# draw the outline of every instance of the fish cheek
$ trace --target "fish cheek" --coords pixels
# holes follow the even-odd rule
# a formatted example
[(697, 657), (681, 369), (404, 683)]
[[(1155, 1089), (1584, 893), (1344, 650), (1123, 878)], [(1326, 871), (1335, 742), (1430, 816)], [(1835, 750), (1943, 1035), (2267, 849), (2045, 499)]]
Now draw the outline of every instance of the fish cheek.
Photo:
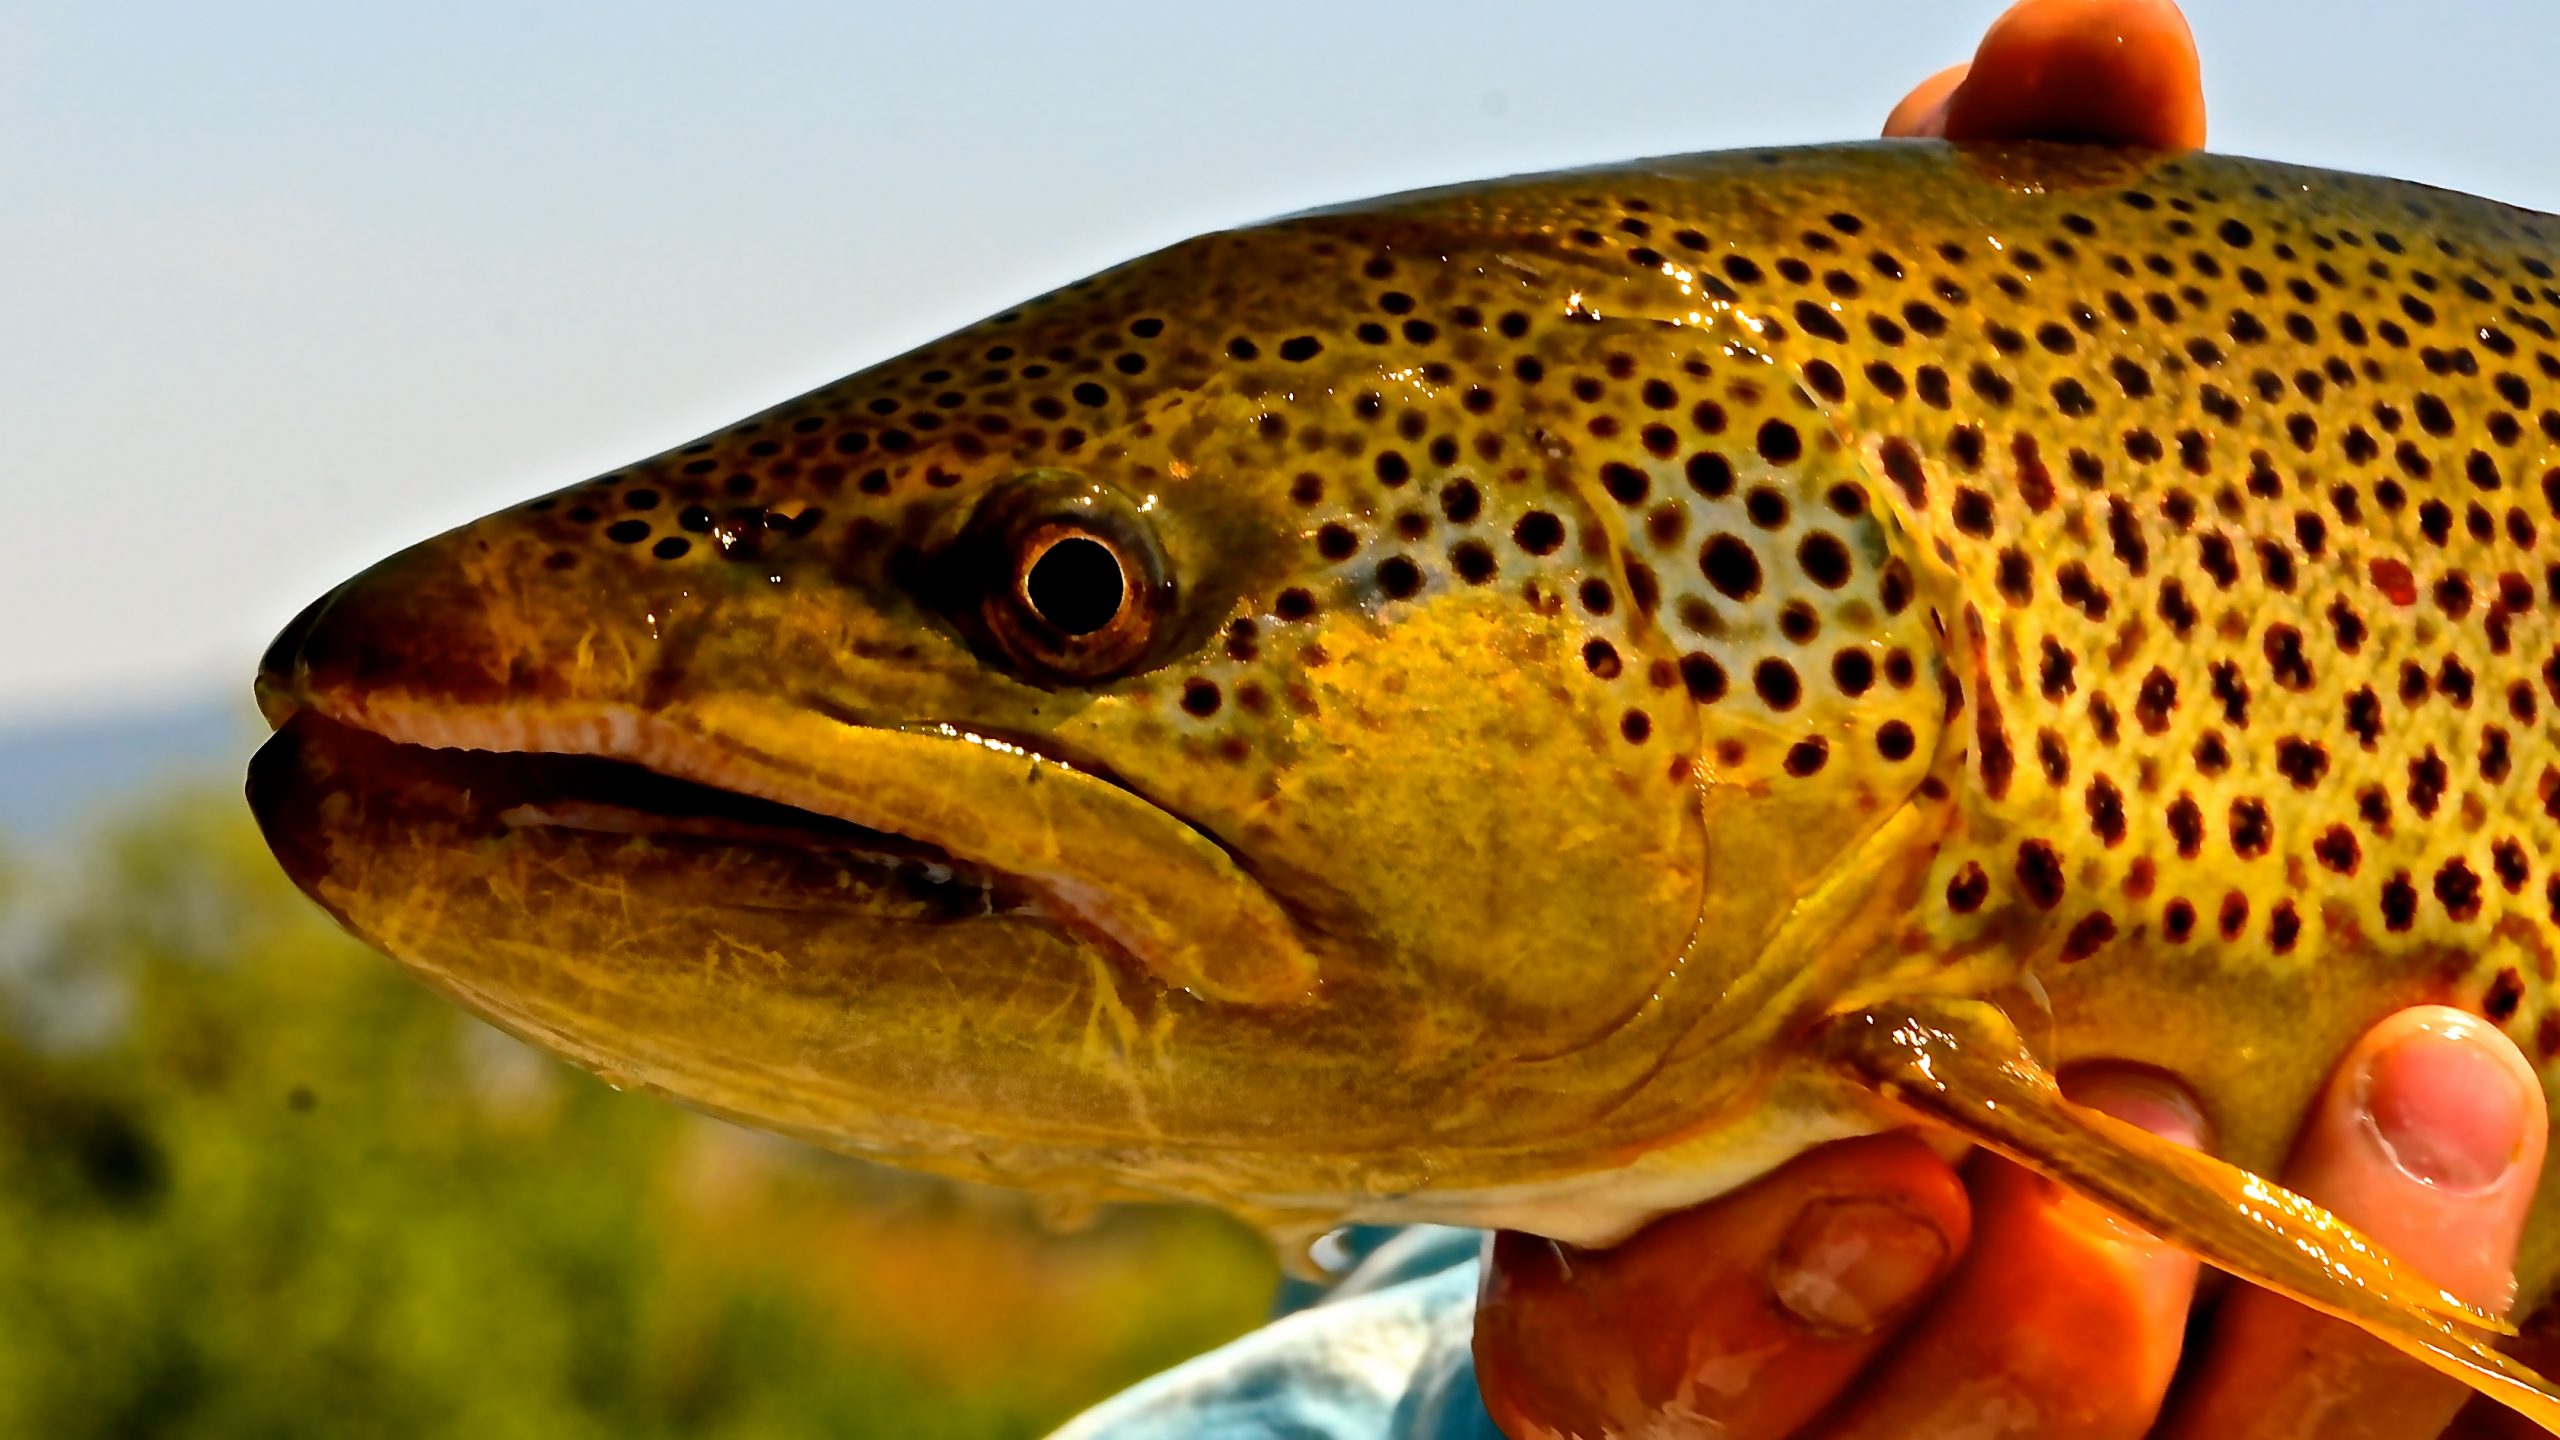
[(1543, 614), (1492, 588), (1451, 587), (1381, 608), (1342, 605), (1265, 634), (1256, 661), (1166, 677), (1172, 744), (1134, 747), (1122, 773), (1223, 840), (1321, 934), (1328, 986), (1351, 986), (1429, 1035), (1425, 1045), (1515, 1057), (1585, 1044), (1640, 1009), (1688, 937), (1696, 916), (1703, 862), (1694, 795), (1676, 757), (1689, 752), (1691, 715), (1684, 699), (1639, 733), (1625, 722), (1626, 702), (1583, 665), (1584, 626), (1569, 613)]

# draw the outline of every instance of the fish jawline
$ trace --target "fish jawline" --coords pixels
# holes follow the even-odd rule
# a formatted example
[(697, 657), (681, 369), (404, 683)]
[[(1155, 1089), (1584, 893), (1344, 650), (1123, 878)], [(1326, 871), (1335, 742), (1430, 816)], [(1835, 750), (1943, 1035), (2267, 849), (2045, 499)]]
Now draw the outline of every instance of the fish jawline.
[(291, 714), (278, 737), (327, 751), (332, 762), (378, 783), (394, 775), (400, 784), (440, 794), (476, 826), (502, 831), (548, 830), (608, 837), (678, 837), (728, 845), (819, 851), (876, 868), (923, 867), (934, 882), (964, 879), (985, 889), (1007, 878), (971, 865), (930, 844), (796, 806), (710, 786), (618, 759), (581, 753), (411, 743), (334, 721), (315, 710)]
[[(306, 712), (393, 744), (430, 749), (613, 762), (670, 782), (771, 807), (759, 819), (781, 819), (780, 836), (871, 839), (896, 854), (999, 880), (1037, 898), (1045, 918), (1164, 984), (1212, 1000), (1265, 1006), (1312, 999), (1319, 977), (1286, 912), (1215, 837), (1127, 786), (1013, 741), (949, 726), (893, 728), (863, 724), (835, 711), (740, 699), (646, 712), (627, 705), (512, 703), (503, 709), (439, 707), (399, 697), (335, 694), (278, 699), (270, 694), (269, 718), (281, 727)], [(519, 820), (593, 828), (620, 822), (612, 815), (522, 814)]]

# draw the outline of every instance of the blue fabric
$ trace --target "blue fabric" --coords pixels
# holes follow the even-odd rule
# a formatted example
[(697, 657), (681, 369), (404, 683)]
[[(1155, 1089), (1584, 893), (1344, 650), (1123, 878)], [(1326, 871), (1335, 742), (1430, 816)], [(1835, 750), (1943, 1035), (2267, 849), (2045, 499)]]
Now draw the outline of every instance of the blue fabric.
[(1483, 1237), (1479, 1231), (1417, 1226), (1406, 1230), (1366, 1228), (1337, 1240), (1356, 1264), (1329, 1289), (1293, 1283), (1283, 1289), (1276, 1318), (1260, 1330), (1134, 1387), (1069, 1423), (1051, 1440), (1502, 1440), (1480, 1403), (1472, 1362), (1471, 1335)]

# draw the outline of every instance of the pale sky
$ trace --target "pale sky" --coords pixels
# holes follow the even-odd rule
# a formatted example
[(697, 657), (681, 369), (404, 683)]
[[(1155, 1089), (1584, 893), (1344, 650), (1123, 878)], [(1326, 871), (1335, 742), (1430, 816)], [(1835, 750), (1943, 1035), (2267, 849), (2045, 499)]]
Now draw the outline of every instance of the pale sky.
[[(647, 454), (1085, 273), (1201, 230), (1400, 188), (1672, 152), (1869, 135), (1908, 83), (1968, 52), (1999, 0), (1787, 0), (1630, 4), (1286, 0), (976, 4), (68, 4), (0, 0), (0, 490), (16, 542), (0, 565), (0, 724), (244, 689), (258, 648), (305, 600), (391, 549), (506, 503)], [(2545, 1), (2191, 0), (2207, 63), (2216, 148), (2404, 176), (2560, 210), (2560, 6)]]

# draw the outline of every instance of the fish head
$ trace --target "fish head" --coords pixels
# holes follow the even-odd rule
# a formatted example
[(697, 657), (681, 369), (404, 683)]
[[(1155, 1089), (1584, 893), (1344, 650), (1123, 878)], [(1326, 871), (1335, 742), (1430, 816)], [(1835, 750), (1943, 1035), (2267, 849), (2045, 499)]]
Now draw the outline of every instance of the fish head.
[[(1609, 280), (1576, 280), (1556, 242), (1423, 210), (1307, 219), (1193, 241), (1002, 315), (662, 455), (471, 523), (380, 563), (314, 604), (275, 641), (258, 683), (276, 734), (253, 768), (250, 798), (285, 869), (357, 934), (500, 1025), (615, 1079), (834, 1146), (977, 1177), (1111, 1194), (1180, 1193), (1278, 1213), (1382, 1213), (1421, 1190), (1478, 1192), (1621, 1164), (1755, 1081), (1751, 1047), (1803, 1006), (1807, 960), (1771, 948), (1843, 855), (1894, 812), (1926, 768), (1940, 729), (1901, 540), (1811, 398), (1723, 338), (1600, 314)], [(1887, 698), (1913, 713), (1899, 753), (1872, 754), (1873, 713)]]

